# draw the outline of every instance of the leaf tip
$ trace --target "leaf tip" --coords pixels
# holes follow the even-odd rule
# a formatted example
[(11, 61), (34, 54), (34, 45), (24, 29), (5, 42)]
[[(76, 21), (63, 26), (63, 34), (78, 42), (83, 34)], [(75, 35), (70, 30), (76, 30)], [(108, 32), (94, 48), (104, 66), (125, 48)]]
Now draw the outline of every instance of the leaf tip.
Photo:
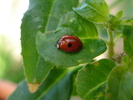
[(32, 93), (36, 92), (38, 88), (40, 85), (41, 84), (35, 83), (37, 84), (28, 83), (28, 85), (30, 93)]

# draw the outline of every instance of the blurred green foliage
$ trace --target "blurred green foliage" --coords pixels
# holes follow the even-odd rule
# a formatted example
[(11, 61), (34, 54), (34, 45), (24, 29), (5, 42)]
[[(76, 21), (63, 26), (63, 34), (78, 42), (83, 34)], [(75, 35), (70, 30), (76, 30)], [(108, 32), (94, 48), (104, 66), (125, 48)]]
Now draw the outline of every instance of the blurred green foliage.
[(0, 35), (0, 79), (4, 79), (17, 83), (21, 81), (24, 77), (22, 64), (21, 59), (19, 59), (16, 61), (17, 60), (13, 58), (15, 58), (12, 52), (13, 50), (13, 49), (9, 43), (10, 43), (8, 39), (4, 36)]
[(133, 5), (133, 1), (131, 0), (113, 0), (115, 1), (111, 4), (113, 5), (110, 5), (110, 8), (113, 9), (113, 8), (117, 10), (115, 11), (118, 12), (118, 10), (122, 10), (124, 12), (123, 17), (128, 17), (128, 18), (133, 16), (133, 11), (132, 13)]

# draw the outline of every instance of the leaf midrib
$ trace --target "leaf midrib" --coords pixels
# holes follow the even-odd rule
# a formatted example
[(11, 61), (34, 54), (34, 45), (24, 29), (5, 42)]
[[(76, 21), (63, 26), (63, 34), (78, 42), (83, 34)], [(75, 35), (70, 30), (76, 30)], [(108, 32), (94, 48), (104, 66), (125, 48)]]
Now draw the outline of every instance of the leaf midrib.
[[(55, 1), (57, 0), (54, 0), (51, 7), (50, 12), (48, 16), (49, 16), (48, 19), (47, 23), (45, 27), (44, 33), (46, 33), (47, 29), (46, 29), (50, 20), (50, 16), (52, 15), (52, 11), (55, 4)], [(38, 60), (36, 66), (36, 73), (35, 78), (37, 78), (37, 70), (38, 72), (37, 68), (40, 66), (38, 66), (39, 64), (39, 60), (40, 62), (41, 55), (39, 55)], [(37, 43), (36, 46), (37, 48)], [(37, 34), (36, 33), (36, 35), (37, 35)], [(38, 52), (38, 54), (39, 54), (39, 53)]]
[(52, 13), (55, 3), (56, 0), (54, 0), (51, 7), (50, 12), (48, 16), (49, 16), (48, 19), (45, 29), (44, 33), (48, 32), (47, 31), (47, 27), (51, 18)]
[[(59, 78), (58, 76), (58, 79), (51, 84), (53, 85), (48, 86), (50, 87), (46, 89), (48, 90), (46, 90), (36, 99), (39, 100), (47, 93), (51, 90), (52, 87), (53, 88), (57, 83), (58, 85), (59, 80), (61, 80), (65, 75), (69, 75), (66, 73), (68, 73), (67, 69), (62, 75), (61, 74)], [(70, 72), (69, 74), (71, 74)]]

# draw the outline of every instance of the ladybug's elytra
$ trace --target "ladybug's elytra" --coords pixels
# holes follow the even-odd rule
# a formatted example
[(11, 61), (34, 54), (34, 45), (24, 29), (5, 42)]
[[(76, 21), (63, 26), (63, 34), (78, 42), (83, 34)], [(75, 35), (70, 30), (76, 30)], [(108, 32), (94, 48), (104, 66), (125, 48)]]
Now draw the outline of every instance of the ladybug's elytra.
[(82, 49), (82, 44), (81, 40), (77, 37), (72, 35), (63, 35), (57, 42), (55, 46), (59, 49), (60, 49), (67, 52), (76, 52)]

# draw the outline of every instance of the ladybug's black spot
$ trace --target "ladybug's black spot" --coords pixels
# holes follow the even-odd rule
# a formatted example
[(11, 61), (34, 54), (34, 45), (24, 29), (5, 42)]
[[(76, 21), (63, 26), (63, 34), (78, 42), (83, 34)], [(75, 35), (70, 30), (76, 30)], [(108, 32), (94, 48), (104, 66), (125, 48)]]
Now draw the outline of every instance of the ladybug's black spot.
[(72, 47), (72, 44), (70, 43), (68, 43), (68, 47)]

